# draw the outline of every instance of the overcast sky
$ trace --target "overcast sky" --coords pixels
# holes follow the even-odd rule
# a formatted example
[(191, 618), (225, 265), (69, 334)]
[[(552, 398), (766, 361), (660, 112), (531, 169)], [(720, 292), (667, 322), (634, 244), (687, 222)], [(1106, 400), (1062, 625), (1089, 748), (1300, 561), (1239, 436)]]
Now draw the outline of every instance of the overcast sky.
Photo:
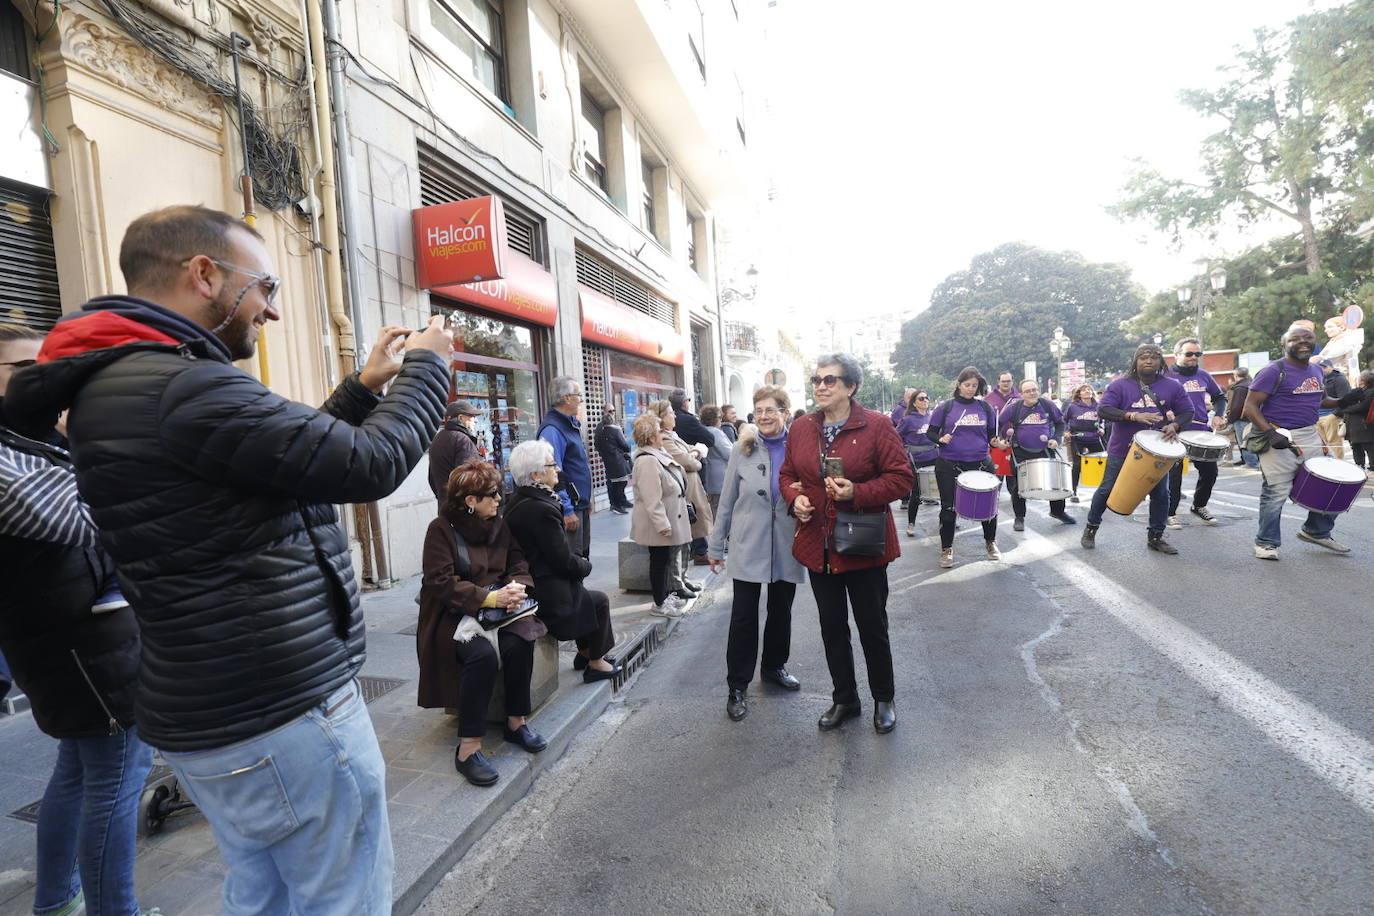
[[(769, 14), (774, 152), (769, 157), (779, 191), (777, 245), (760, 280), (792, 307), (831, 317), (927, 307), (933, 287), (981, 253), (1009, 240), (1080, 252), (1091, 260), (1125, 262), (1149, 292), (1170, 288), (1194, 271), (1194, 260), (1240, 250), (1247, 240), (1237, 234), (1217, 245), (1190, 239), (1179, 252), (1146, 225), (1118, 223), (1102, 209), (1118, 199), (1133, 156), (1141, 156), (1168, 174), (1186, 175), (1196, 167), (1198, 140), (1216, 129), (1177, 102), (1180, 89), (1213, 86), (1222, 78), (1215, 71), (1258, 26), (1278, 26), (1313, 8), (1311, 0), (1155, 0), (1150, 4), (1080, 0), (995, 0), (942, 3), (907, 0), (779, 0)], [(1260, 240), (1291, 229), (1276, 224), (1257, 234)], [(1317, 9), (1339, 4), (1317, 0)]]

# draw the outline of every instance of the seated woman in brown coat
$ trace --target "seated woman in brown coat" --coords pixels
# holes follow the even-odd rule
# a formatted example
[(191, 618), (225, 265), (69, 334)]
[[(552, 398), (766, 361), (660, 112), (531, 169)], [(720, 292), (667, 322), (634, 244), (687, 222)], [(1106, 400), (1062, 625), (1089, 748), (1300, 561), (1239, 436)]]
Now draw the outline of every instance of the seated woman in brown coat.
[[(500, 776), (481, 752), (487, 710), (499, 668), (505, 691), (507, 720), (504, 737), (532, 754), (544, 749), (548, 743), (525, 723), (531, 709), (530, 683), (536, 639), (548, 632), (537, 616), (526, 616), (495, 630), (496, 645), (473, 623), (464, 624), (464, 617), (477, 618), (484, 608), (518, 608), (533, 583), (523, 553), (498, 514), (501, 495), (501, 476), (491, 464), (476, 458), (456, 468), (449, 477), (442, 513), (429, 526), (424, 543), (417, 644), (420, 671), (418, 705), (428, 708), (459, 707), (459, 744), (455, 756), (456, 770), (475, 786), (493, 785)], [(464, 631), (475, 630), (465, 642), (454, 638), (461, 624)]]
[(592, 572), (592, 562), (572, 551), (565, 536), (562, 508), (556, 491), (559, 470), (550, 444), (541, 438), (519, 443), (509, 455), (508, 466), (516, 485), (504, 513), (505, 523), (521, 548), (534, 581), (534, 592), (539, 604), (538, 615), (556, 639), (575, 640), (578, 650), (573, 668), (583, 671), (583, 680), (588, 683), (614, 678), (622, 670), (607, 653), (615, 644), (608, 596), (603, 592), (585, 588), (583, 580)]

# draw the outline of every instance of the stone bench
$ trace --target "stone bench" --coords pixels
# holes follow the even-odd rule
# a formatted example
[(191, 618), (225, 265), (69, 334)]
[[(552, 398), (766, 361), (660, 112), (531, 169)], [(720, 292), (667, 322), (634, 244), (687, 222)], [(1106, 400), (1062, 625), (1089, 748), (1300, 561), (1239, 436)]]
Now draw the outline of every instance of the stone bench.
[(635, 542), (629, 536), (618, 541), (619, 585), (622, 590), (629, 592), (652, 592), (649, 577), (649, 559), (648, 548)]
[[(531, 678), (531, 715), (556, 694), (558, 688), (559, 666), (559, 641), (552, 636), (546, 634), (535, 641), (533, 667)], [(504, 687), (501, 671), (498, 670), (487, 714), (487, 722), (494, 724), (499, 723), (504, 724), (506, 719)], [(456, 717), (459, 713), (457, 707), (448, 707), (444, 710), (448, 715)]]

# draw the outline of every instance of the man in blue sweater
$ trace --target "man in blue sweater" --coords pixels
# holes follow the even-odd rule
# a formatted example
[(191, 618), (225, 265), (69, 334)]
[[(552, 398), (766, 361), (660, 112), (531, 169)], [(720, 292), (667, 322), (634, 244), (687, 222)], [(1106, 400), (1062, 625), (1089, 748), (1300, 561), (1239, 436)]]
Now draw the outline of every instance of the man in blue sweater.
[(563, 508), (565, 530), (571, 551), (585, 558), (590, 554), (590, 503), (592, 492), (591, 470), (578, 416), (584, 399), (581, 385), (570, 376), (558, 376), (550, 381), (548, 392), (550, 406), (539, 428), (538, 436), (553, 447), (554, 458), (562, 472), (563, 487), (559, 493)]

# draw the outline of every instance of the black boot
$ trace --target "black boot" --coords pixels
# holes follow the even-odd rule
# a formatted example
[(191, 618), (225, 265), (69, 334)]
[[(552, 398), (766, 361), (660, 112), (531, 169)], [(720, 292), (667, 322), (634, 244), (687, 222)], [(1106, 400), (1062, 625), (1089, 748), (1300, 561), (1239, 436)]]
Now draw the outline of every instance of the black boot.
[(896, 720), (895, 706), (893, 701), (876, 701), (873, 720), (876, 731), (880, 734), (885, 734), (890, 732), (895, 728)]
[(1179, 551), (1164, 540), (1162, 532), (1152, 532), (1147, 533), (1147, 545), (1149, 549), (1169, 555), (1176, 555)]
[(1080, 539), (1081, 546), (1085, 549), (1095, 549), (1095, 538), (1099, 525), (1087, 524)]
[(740, 721), (748, 715), (748, 705), (745, 690), (730, 689), (727, 701), (727, 716), (733, 721)]

